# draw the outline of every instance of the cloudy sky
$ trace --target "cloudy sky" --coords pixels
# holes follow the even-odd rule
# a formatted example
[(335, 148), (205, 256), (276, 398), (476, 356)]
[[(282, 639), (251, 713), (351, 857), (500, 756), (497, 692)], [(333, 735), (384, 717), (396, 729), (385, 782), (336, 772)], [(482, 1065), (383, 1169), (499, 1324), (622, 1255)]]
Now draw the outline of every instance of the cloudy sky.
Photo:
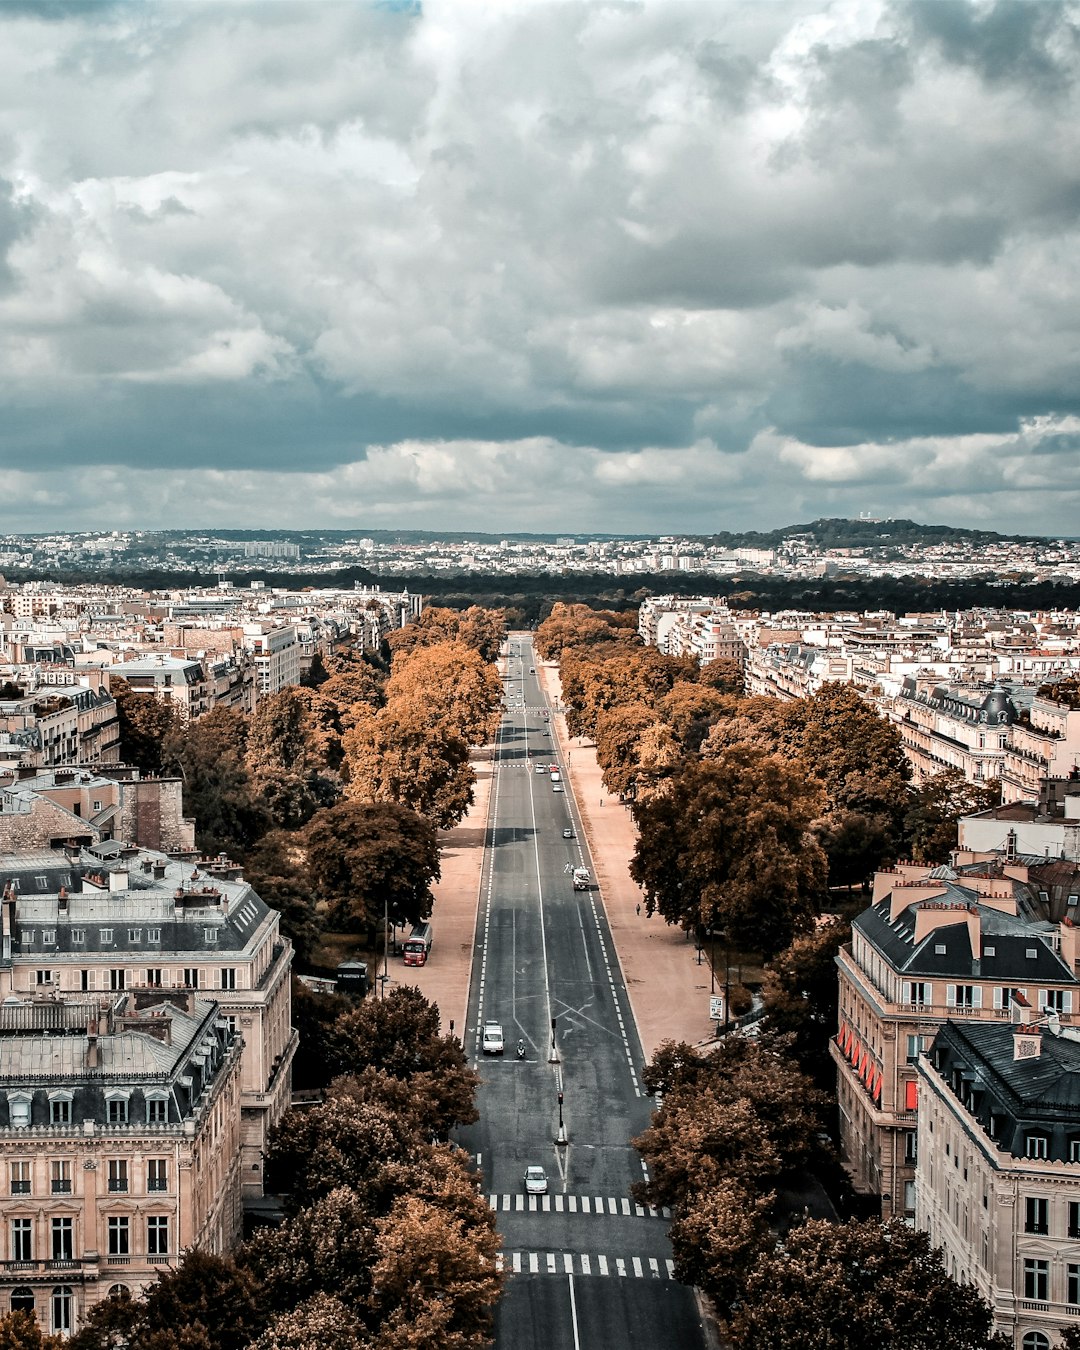
[(666, 532), (773, 526), (860, 511), (1023, 532), (1080, 534), (1080, 7), (1040, 0), (921, 3), (649, 0), (629, 4), (443, 0), (422, 4), (3, 1), (0, 28), (0, 530), (199, 525)]

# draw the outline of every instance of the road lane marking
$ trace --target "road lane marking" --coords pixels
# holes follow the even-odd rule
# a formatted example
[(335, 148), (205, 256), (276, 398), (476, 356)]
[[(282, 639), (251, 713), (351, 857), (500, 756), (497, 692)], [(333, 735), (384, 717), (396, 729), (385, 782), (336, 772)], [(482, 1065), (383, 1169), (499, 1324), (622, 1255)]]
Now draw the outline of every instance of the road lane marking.
[(574, 1350), (580, 1350), (580, 1339), (577, 1318), (575, 1288), (573, 1274), (572, 1256), (566, 1255), (566, 1269), (568, 1277), (574, 1348)]

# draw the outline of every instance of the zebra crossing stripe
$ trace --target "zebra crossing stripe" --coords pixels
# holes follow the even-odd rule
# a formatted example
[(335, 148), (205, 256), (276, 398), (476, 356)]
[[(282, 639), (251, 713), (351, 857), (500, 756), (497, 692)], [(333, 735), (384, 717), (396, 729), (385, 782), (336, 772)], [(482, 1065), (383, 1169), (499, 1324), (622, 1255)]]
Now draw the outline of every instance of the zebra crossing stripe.
[(564, 1273), (572, 1275), (574, 1271), (573, 1255), (570, 1253), (564, 1253)]
[(657, 1258), (653, 1257), (649, 1259), (650, 1274), (655, 1278), (659, 1278), (660, 1276), (659, 1267)]
[(600, 1275), (606, 1277), (645, 1279), (674, 1279), (674, 1261), (642, 1256), (616, 1257), (562, 1251), (561, 1255), (555, 1252), (515, 1252), (500, 1252), (495, 1259), (498, 1269), (521, 1273), (527, 1268), (529, 1274), (572, 1275), (579, 1271), (582, 1276)]
[(535, 1274), (539, 1272), (539, 1254), (532, 1251), (529, 1255), (529, 1272)]
[(671, 1220), (670, 1207), (643, 1206), (625, 1197), (606, 1197), (583, 1195), (561, 1194), (539, 1196), (516, 1193), (492, 1194), (488, 1196), (489, 1209), (496, 1212), (564, 1213), (606, 1215)]
[(521, 1273), (521, 1253), (516, 1251), (513, 1253), (512, 1264), (512, 1268), (515, 1273)]
[(555, 1196), (555, 1210), (558, 1212), (563, 1212), (564, 1206), (564, 1198), (561, 1194)]
[(665, 1262), (669, 1278), (673, 1279), (675, 1278), (674, 1263), (672, 1259), (667, 1259)]
[(625, 1259), (617, 1257), (616, 1259), (616, 1267), (618, 1276), (625, 1278), (627, 1273)]
[(549, 1274), (556, 1274), (556, 1258), (554, 1253), (550, 1252), (546, 1254), (547, 1268)]
[(604, 1255), (598, 1255), (598, 1264), (601, 1276), (606, 1276), (609, 1274), (607, 1257)]
[(628, 1216), (630, 1215), (630, 1201), (624, 1197), (621, 1202), (622, 1211), (623, 1215)]
[(642, 1263), (641, 1258), (637, 1257), (632, 1257), (632, 1262), (635, 1278), (642, 1278), (643, 1274)]
[(591, 1260), (590, 1256), (586, 1254), (582, 1254), (580, 1258), (582, 1269), (582, 1275), (591, 1275)]
[(567, 1196), (569, 1212), (577, 1212), (577, 1197), (573, 1195)]

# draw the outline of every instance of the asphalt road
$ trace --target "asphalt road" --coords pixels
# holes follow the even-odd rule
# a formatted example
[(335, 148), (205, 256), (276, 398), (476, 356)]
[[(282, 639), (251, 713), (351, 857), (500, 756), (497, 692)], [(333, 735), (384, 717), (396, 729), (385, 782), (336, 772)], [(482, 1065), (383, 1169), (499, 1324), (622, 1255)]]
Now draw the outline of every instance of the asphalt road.
[[(461, 1132), (460, 1143), (474, 1154), (498, 1222), (508, 1286), (497, 1313), (496, 1344), (500, 1350), (595, 1350), (631, 1346), (692, 1350), (705, 1344), (692, 1292), (672, 1279), (666, 1215), (642, 1209), (630, 1200), (630, 1186), (645, 1174), (629, 1140), (647, 1126), (651, 1105), (641, 1085), (642, 1054), (598, 890), (574, 892), (570, 872), (577, 865), (592, 868), (570, 793), (554, 791), (549, 768), (557, 763), (528, 637), (515, 636), (510, 642), (505, 711), (496, 748), (496, 767), (475, 945), (465, 1048), (483, 1075), (479, 1124)], [(481, 1029), (487, 1019), (502, 1023), (507, 1048), (503, 1057), (481, 1055)], [(522, 1180), (528, 1165), (542, 1165), (549, 1175), (548, 1196), (526, 1197)], [(524, 1062), (514, 1052), (519, 1038), (527, 1046)]]

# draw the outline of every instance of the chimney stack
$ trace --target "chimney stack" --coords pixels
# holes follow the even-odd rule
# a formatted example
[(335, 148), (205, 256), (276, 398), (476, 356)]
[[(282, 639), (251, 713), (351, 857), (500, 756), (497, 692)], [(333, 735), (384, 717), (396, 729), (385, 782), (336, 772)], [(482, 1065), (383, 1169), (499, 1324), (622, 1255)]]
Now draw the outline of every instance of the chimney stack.
[(1014, 1044), (1013, 1055), (1014, 1061), (1036, 1059), (1041, 1057), (1041, 1032), (1037, 1026), (1018, 1024), (1013, 1026), (1013, 1036)]

